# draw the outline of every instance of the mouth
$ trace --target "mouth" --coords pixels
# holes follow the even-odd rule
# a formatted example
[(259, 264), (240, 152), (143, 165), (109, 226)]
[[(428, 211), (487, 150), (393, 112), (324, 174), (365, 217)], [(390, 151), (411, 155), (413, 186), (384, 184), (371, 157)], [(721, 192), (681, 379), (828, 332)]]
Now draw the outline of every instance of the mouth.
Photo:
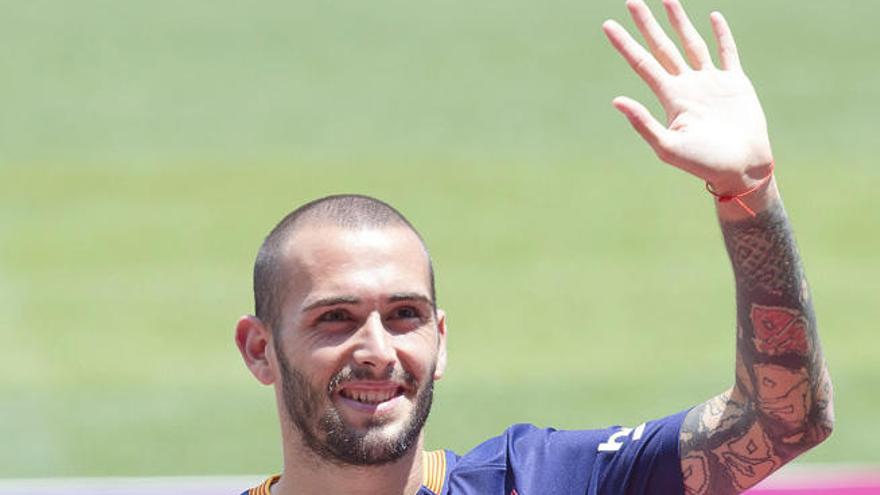
[(349, 383), (340, 388), (337, 395), (342, 403), (355, 410), (363, 412), (376, 413), (381, 413), (389, 411), (397, 403), (405, 397), (406, 389), (402, 385), (388, 383), (380, 384)]

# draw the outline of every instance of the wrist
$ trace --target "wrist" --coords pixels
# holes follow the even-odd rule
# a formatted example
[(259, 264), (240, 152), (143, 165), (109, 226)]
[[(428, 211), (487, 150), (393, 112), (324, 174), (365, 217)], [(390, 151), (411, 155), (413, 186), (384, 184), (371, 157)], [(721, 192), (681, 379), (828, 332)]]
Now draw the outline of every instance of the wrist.
[[(733, 183), (725, 182), (721, 190), (734, 191), (738, 192), (720, 192), (717, 185), (707, 180), (706, 185), (706, 190), (715, 197), (720, 206), (726, 203), (735, 204), (751, 217), (755, 217), (757, 214), (754, 208), (749, 206), (750, 202), (760, 209), (764, 207), (766, 193), (773, 191), (768, 187), (773, 179), (773, 171), (774, 165), (771, 160), (768, 165), (761, 167), (753, 167), (741, 174)], [(764, 173), (762, 177), (755, 179), (756, 173)], [(744, 198), (751, 197), (748, 204)]]
[(755, 190), (748, 194), (740, 197), (735, 200), (721, 201), (718, 197), (713, 198), (716, 205), (716, 210), (719, 218), (723, 221), (737, 221), (751, 218), (770, 208), (780, 200), (780, 196), (775, 178), (772, 174), (764, 183), (759, 185)]
[(744, 170), (732, 172), (725, 174), (720, 174), (716, 177), (706, 179), (707, 188), (711, 193), (717, 197), (732, 197), (747, 194), (752, 190), (760, 188), (764, 183), (768, 182), (768, 177), (772, 175), (774, 167), (774, 162), (772, 158), (759, 161), (756, 165), (747, 166)]

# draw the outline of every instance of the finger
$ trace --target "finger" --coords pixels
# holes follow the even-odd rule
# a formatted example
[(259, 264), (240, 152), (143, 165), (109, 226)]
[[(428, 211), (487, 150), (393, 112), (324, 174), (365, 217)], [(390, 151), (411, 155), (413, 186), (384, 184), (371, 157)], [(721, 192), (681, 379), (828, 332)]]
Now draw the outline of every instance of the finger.
[(637, 42), (630, 35), (623, 27), (613, 20), (607, 20), (603, 25), (603, 30), (614, 47), (626, 60), (633, 69), (651, 88), (655, 93), (659, 92), (668, 74), (654, 57)]
[(720, 12), (713, 12), (710, 16), (711, 23), (718, 47), (720, 64), (723, 70), (741, 70), (741, 66), (736, 45), (732, 33), (726, 20)]
[(678, 74), (688, 69), (688, 65), (675, 45), (661, 27), (643, 0), (627, 0), (627, 6), (636, 25), (646, 41), (651, 51), (663, 67), (672, 74)]
[(712, 66), (711, 55), (705, 42), (694, 27), (683, 8), (678, 0), (664, 0), (664, 4), (670, 21), (677, 33), (681, 41), (688, 59), (695, 69), (699, 69)]
[(667, 139), (668, 130), (658, 121), (651, 115), (647, 108), (638, 102), (628, 97), (621, 96), (616, 98), (612, 101), (613, 106), (623, 114), (629, 121), (632, 126), (661, 158), (667, 155), (665, 143)]

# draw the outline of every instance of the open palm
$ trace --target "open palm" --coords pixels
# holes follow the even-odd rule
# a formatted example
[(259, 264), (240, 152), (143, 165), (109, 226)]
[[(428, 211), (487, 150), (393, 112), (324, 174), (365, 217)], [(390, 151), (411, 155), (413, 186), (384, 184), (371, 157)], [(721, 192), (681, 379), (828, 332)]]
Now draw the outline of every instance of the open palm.
[(613, 103), (626, 117), (662, 160), (686, 171), (712, 184), (716, 190), (727, 192), (741, 190), (767, 174), (772, 162), (772, 156), (764, 114), (751, 82), (742, 70), (733, 38), (725, 20), (718, 12), (711, 15), (712, 25), (719, 51), (720, 69), (714, 65), (707, 45), (694, 28), (678, 0), (663, 0), (671, 23), (682, 43), (687, 61), (659, 25), (643, 0), (627, 0), (627, 6), (650, 51), (636, 42), (628, 32), (615, 21), (606, 21), (603, 28), (609, 40), (657, 96), (666, 113), (666, 126), (657, 121), (642, 104), (628, 97), (615, 98)]

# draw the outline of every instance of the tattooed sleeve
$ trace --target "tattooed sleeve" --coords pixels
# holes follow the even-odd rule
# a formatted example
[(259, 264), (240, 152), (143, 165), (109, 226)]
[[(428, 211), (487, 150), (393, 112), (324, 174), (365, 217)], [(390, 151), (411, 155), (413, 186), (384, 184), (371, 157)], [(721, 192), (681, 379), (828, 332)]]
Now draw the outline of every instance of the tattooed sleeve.
[(736, 494), (748, 489), (790, 460), (820, 442), (830, 434), (833, 420), (831, 383), (822, 356), (808, 287), (789, 223), (781, 204), (778, 202), (755, 218), (731, 223), (722, 222), (722, 229), (736, 279), (737, 297), (737, 352), (735, 385), (728, 391), (694, 408), (687, 416), (681, 429), (680, 452), (686, 494)]

